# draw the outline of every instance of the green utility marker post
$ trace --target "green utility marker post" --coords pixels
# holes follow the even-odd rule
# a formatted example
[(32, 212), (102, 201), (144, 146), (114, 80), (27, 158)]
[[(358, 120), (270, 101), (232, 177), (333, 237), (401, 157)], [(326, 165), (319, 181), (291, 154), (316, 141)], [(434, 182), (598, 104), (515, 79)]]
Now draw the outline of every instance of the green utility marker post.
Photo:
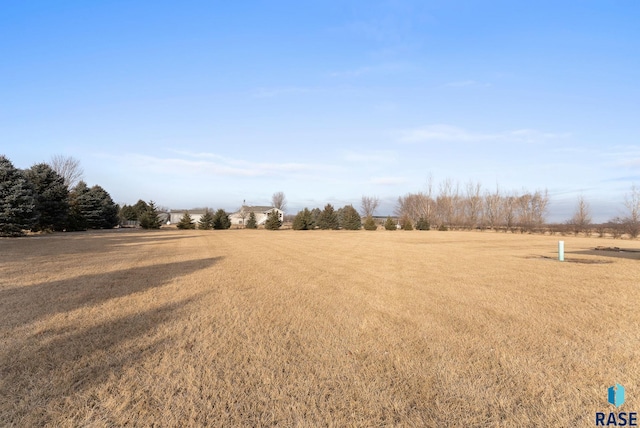
[(564, 241), (558, 241), (558, 260), (560, 261), (564, 261)]

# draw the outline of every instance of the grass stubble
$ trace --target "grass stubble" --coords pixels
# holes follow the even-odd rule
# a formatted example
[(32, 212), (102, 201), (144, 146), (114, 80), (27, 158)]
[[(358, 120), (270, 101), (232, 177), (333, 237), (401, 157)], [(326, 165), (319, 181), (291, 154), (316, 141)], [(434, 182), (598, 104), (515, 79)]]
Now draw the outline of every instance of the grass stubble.
[[(606, 388), (616, 382), (626, 386), (627, 400), (620, 411), (640, 411), (640, 254), (594, 253), (588, 250), (602, 243), (599, 239), (564, 237), (568, 262), (555, 262), (558, 237), (471, 232), (223, 231), (121, 231), (69, 234), (0, 240), (0, 426), (337, 426), (594, 426), (595, 412), (615, 410), (606, 403)], [(625, 241), (627, 247), (640, 248), (639, 242)]]

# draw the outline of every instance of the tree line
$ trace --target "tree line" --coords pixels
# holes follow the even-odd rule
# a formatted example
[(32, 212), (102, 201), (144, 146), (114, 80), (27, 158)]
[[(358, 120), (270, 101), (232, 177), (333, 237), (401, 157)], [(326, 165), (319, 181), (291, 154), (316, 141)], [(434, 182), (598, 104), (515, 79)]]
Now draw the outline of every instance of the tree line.
[(91, 229), (101, 229), (114, 228), (118, 223), (118, 208), (107, 191), (98, 185), (90, 187), (82, 179), (82, 172), (76, 159), (57, 156), (48, 163), (35, 163), (31, 168), (23, 170), (16, 168), (6, 156), (0, 154), (0, 236), (22, 236), (28, 231), (77, 231)]
[(493, 229), (531, 231), (541, 228), (545, 223), (548, 210), (549, 198), (547, 190), (502, 192), (498, 187), (493, 191), (483, 190), (480, 183), (469, 182), (463, 187), (449, 179), (439, 184), (437, 194), (434, 190), (432, 183), (428, 183), (426, 192), (410, 193), (398, 198), (395, 213), (404, 224), (410, 222), (414, 224), (421, 220), (442, 229), (465, 229), (486, 228)]
[[(502, 191), (497, 185), (495, 190), (483, 189), (480, 183), (469, 182), (463, 186), (449, 178), (438, 184), (436, 191), (430, 178), (424, 192), (409, 193), (398, 198), (394, 212), (396, 219), (389, 216), (380, 224), (387, 230), (417, 230), (482, 229), (528, 232), (552, 229), (561, 232), (586, 233), (596, 228), (600, 236), (610, 232), (615, 238), (625, 234), (633, 238), (640, 236), (640, 188), (634, 185), (625, 197), (626, 215), (616, 217), (601, 225), (592, 225), (590, 206), (583, 196), (579, 196), (573, 216), (561, 225), (546, 225), (549, 198), (547, 190)], [(136, 204), (119, 207), (104, 188), (98, 185), (90, 187), (82, 179), (83, 174), (78, 161), (70, 157), (54, 156), (49, 163), (42, 162), (24, 170), (17, 169), (6, 156), (0, 156), (0, 236), (21, 236), (27, 231), (71, 231), (112, 228), (124, 221), (136, 221), (142, 228), (151, 229), (160, 228), (162, 223), (159, 210), (155, 203), (139, 200)], [(336, 210), (330, 203), (323, 208), (303, 209), (292, 218), (293, 230), (308, 230), (317, 229), (376, 230), (379, 225), (373, 217), (381, 201), (376, 196), (362, 196), (360, 213), (350, 204)], [(228, 229), (231, 225), (229, 215), (220, 208), (215, 213), (208, 209), (197, 224), (187, 212), (178, 224), (180, 229)], [(275, 211), (267, 218), (265, 229), (279, 229), (283, 224)], [(272, 205), (284, 211), (287, 202), (283, 191), (272, 195)], [(257, 228), (255, 213), (250, 213), (245, 228)]]

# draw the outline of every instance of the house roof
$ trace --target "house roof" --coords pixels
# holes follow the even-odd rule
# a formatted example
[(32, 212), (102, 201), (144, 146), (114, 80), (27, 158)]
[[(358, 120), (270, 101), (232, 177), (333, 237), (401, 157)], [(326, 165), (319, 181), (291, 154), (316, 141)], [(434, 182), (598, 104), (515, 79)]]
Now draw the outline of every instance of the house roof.
[[(171, 210), (170, 213), (173, 214), (184, 214), (185, 212), (189, 212), (190, 216), (192, 214), (201, 215), (205, 214), (207, 210), (203, 209), (191, 209), (189, 210)], [(212, 212), (212, 214), (215, 212), (210, 210), (208, 210)]]
[(236, 212), (238, 213), (243, 210), (248, 213), (252, 212), (256, 213), (260, 213), (269, 212), (277, 208), (270, 206), (248, 206), (244, 205)]

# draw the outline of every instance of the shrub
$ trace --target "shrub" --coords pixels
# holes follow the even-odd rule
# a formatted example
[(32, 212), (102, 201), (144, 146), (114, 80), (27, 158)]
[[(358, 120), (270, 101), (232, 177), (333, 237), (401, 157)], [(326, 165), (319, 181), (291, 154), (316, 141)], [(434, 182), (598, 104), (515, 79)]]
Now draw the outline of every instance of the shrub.
[(447, 226), (443, 224), (442, 224), (438, 227), (438, 231), (447, 231), (449, 230)]
[(186, 230), (187, 229), (195, 229), (196, 227), (195, 223), (190, 215), (188, 211), (183, 214), (183, 215), (181, 219), (177, 225), (177, 228), (180, 229)]
[(410, 217), (406, 216), (404, 216), (401, 222), (401, 226), (403, 230), (413, 230), (413, 227), (412, 222)]
[(251, 229), (257, 229), (257, 222), (256, 217), (254, 212), (250, 212), (248, 220), (246, 224), (246, 228)]
[(339, 224), (338, 217), (332, 205), (331, 204), (327, 204), (322, 212), (319, 214), (317, 222), (320, 229), (328, 230), (329, 229), (337, 230), (339, 228)]
[[(154, 201), (150, 201), (146, 206), (143, 212), (139, 215), (138, 220), (141, 227), (145, 229), (160, 229), (161, 223)], [(143, 201), (139, 201), (137, 205)]]
[(389, 216), (388, 216), (384, 224), (385, 229), (388, 230), (397, 230), (397, 227), (395, 221)]
[(265, 228), (271, 230), (275, 230), (279, 229), (282, 225), (278, 211), (274, 210), (269, 214), (267, 219), (265, 223)]
[(222, 209), (218, 209), (214, 215), (213, 224), (213, 228), (217, 230), (229, 229), (231, 225), (231, 222), (227, 213)]
[(200, 219), (198, 223), (198, 228), (204, 230), (211, 230), (213, 227), (214, 217), (212, 212), (208, 209), (206, 209), (204, 214)]
[(365, 220), (364, 225), (364, 229), (367, 230), (377, 230), (377, 226), (372, 216), (368, 216)]
[(428, 221), (422, 217), (416, 222), (415, 228), (418, 230), (428, 230), (430, 229), (430, 225)]
[(311, 212), (305, 206), (304, 210), (298, 212), (295, 217), (293, 221), (292, 228), (295, 230), (311, 230), (313, 227), (313, 221)]
[(342, 228), (348, 230), (358, 230), (362, 227), (362, 223), (361, 218), (359, 214), (355, 208), (351, 205), (348, 205), (343, 208), (342, 217)]

